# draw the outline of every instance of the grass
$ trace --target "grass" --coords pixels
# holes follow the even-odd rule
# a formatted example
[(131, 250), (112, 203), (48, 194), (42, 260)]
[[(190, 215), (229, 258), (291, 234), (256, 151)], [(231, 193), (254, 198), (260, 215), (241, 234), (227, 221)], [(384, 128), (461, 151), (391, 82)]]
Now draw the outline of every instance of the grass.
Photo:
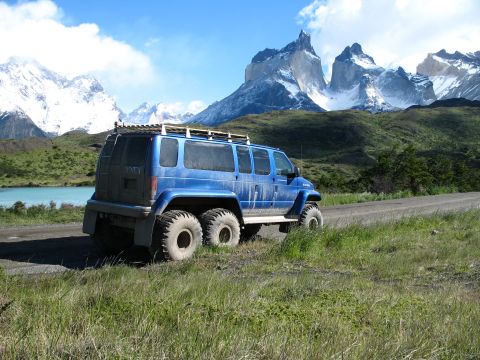
[(352, 226), (344, 229), (326, 229), (321, 233), (294, 231), (282, 243), (266, 240), (247, 243), (235, 249), (219, 250), (202, 248), (194, 259), (185, 262), (152, 264), (139, 268), (124, 265), (108, 266), (101, 269), (68, 273), (60, 276), (16, 277), (0, 275), (0, 357), (7, 359), (26, 358), (53, 359), (73, 358), (264, 359), (356, 358), (389, 359), (423, 358), (436, 359), (474, 359), (480, 356), (480, 210), (463, 214), (422, 217), (369, 227)]
[(372, 201), (379, 201), (396, 199), (407, 198), (415, 196), (420, 196), (435, 195), (448, 194), (458, 192), (458, 189), (454, 187), (435, 187), (426, 192), (415, 195), (409, 190), (393, 192), (394, 193), (379, 193), (379, 194), (367, 192), (359, 193), (322, 193), (322, 199), (318, 204), (323, 207), (328, 206), (343, 205), (347, 204), (360, 203)]
[(49, 207), (42, 205), (36, 205), (28, 207), (21, 206), (17, 207), (13, 206), (8, 208), (0, 207), (0, 227), (42, 224), (69, 223), (76, 222), (82, 222), (83, 219), (84, 207), (77, 206), (73, 206), (69, 204), (61, 204), (58, 209), (54, 203)]
[(323, 207), (328, 206), (343, 205), (347, 204), (360, 203), (372, 201), (378, 201), (411, 197), (414, 196), (410, 191), (402, 191), (389, 194), (376, 194), (367, 192), (361, 193), (322, 193), (322, 199), (318, 204)]

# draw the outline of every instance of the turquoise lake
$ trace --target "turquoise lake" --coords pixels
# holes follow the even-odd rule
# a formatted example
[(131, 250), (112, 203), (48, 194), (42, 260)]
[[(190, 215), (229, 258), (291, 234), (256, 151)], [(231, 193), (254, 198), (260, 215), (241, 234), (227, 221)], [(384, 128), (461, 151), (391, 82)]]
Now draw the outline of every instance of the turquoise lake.
[(94, 191), (94, 187), (41, 187), (39, 188), (31, 187), (25, 188), (0, 188), (0, 206), (8, 207), (12, 205), (17, 201), (25, 202), (28, 206), (33, 205), (44, 204), (48, 205), (50, 201), (54, 201), (58, 208), (63, 203), (67, 203), (80, 206), (85, 205), (87, 201), (92, 195)]

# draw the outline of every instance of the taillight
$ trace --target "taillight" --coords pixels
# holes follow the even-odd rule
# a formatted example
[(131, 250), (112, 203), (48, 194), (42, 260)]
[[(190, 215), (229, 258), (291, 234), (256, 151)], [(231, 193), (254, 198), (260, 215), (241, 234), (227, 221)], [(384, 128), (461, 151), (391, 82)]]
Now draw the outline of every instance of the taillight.
[(157, 191), (158, 179), (156, 176), (153, 176), (149, 179), (151, 179), (151, 189), (152, 195), (155, 195)]

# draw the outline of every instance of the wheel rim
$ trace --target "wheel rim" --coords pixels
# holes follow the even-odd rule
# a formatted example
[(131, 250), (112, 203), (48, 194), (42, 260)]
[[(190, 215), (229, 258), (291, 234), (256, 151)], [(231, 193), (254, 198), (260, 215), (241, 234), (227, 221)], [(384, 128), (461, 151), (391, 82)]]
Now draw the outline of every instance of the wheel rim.
[(219, 239), (220, 243), (227, 243), (231, 241), (232, 237), (232, 233), (231, 229), (227, 226), (225, 226), (221, 228), (219, 232)]
[(318, 220), (315, 218), (311, 218), (308, 223), (308, 228), (311, 230), (317, 229), (318, 227)]
[(182, 249), (188, 248), (191, 244), (193, 239), (193, 237), (192, 233), (188, 230), (185, 229), (180, 232), (177, 237), (177, 246)]

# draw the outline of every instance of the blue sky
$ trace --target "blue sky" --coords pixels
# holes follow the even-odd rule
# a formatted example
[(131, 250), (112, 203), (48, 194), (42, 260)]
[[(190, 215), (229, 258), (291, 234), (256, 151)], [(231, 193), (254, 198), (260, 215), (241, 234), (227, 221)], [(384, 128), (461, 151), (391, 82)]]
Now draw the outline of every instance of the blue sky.
[(146, 84), (143, 91), (131, 95), (131, 100), (127, 98), (129, 92), (121, 91), (120, 106), (130, 109), (142, 100), (187, 103), (193, 100), (201, 100), (207, 104), (224, 97), (237, 88), (243, 81), (244, 69), (256, 52), (267, 47), (281, 47), (296, 38), (301, 27), (296, 20), (298, 12), (311, 2), (304, 0), (276, 1), (272, 0), (212, 1), (92, 1), (63, 0), (54, 2), (62, 9), (64, 16), (63, 23), (74, 26), (83, 23), (95, 23), (100, 27), (101, 33), (125, 42), (149, 56), (161, 84)]
[(257, 52), (267, 47), (279, 48), (296, 39), (302, 27), (312, 34), (313, 45), (325, 68), (327, 81), (334, 58), (348, 45), (358, 41), (368, 55), (372, 55), (377, 64), (386, 67), (402, 66), (412, 73), (428, 53), (441, 50), (466, 52), (480, 50), (480, 0), (470, 0), (435, 0), (202, 0), (166, 1), (96, 0), (36, 0), (0, 1), (0, 64), (12, 57), (31, 58), (48, 68), (68, 77), (89, 73), (97, 77), (123, 110), (129, 112), (145, 101), (166, 103), (178, 112), (197, 109), (230, 95), (243, 81), (245, 67)]

